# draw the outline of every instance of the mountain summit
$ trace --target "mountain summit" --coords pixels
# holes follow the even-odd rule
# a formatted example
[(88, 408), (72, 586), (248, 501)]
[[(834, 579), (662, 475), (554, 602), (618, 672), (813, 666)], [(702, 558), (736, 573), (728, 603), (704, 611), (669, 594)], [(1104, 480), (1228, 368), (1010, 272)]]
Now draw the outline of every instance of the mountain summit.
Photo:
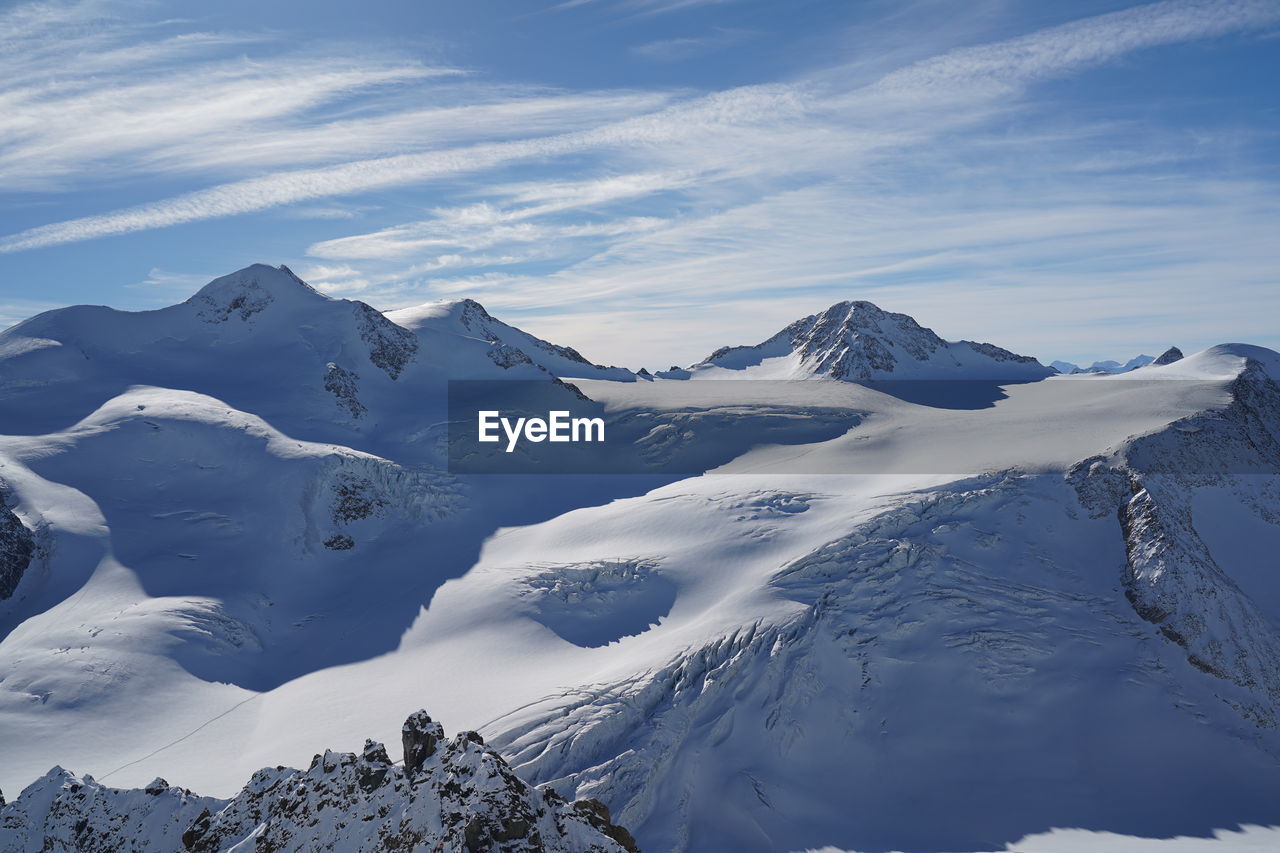
[(696, 378), (731, 378), (776, 379), (824, 378), (852, 381), (891, 379), (952, 379), (1025, 380), (1042, 379), (1055, 373), (1032, 357), (1019, 355), (992, 344), (967, 341), (948, 342), (906, 314), (887, 312), (868, 301), (846, 301), (794, 322), (761, 344), (721, 348), (689, 370)]
[(591, 362), (574, 349), (549, 342), (495, 318), (476, 300), (466, 298), (458, 300), (445, 300), (425, 303), (418, 306), (386, 312), (386, 317), (400, 326), (421, 335), (427, 329), (443, 334), (488, 341), (500, 347), (518, 350), (534, 364), (560, 378), (589, 378), (634, 381), (635, 375), (625, 368), (600, 366)]

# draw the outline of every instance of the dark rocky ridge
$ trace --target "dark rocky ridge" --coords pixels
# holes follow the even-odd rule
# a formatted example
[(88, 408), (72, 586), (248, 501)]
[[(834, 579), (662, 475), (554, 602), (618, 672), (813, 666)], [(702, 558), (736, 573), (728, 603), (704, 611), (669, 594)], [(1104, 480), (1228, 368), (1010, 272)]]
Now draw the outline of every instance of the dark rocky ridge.
[(0, 809), (0, 851), (38, 849), (46, 853), (219, 853), (249, 840), (255, 853), (362, 853), (429, 850), (507, 853), (639, 853), (629, 831), (612, 823), (606, 806), (592, 799), (569, 803), (549, 788), (537, 789), (517, 777), (505, 761), (474, 732), (462, 732), (450, 739), (423, 710), (408, 717), (402, 732), (405, 762), (393, 763), (382, 745), (368, 740), (359, 754), (327, 752), (315, 756), (306, 772), (282, 767), (260, 769), (238, 795), (229, 800), (200, 797), (157, 778), (144, 789), (115, 789), (57, 767), (27, 788), (14, 802)]
[[(1253, 359), (1230, 385), (1231, 403), (1221, 410), (1202, 412), (1182, 419), (1162, 430), (1129, 440), (1117, 456), (1088, 458), (1074, 466), (1067, 478), (1093, 517), (1113, 514), (1119, 520), (1127, 556), (1123, 580), (1125, 595), (1137, 615), (1158, 628), (1164, 639), (1181, 647), (1190, 665), (1239, 689), (1223, 688), (1220, 698), (1245, 719), (1263, 728), (1280, 725), (1280, 636), (1261, 611), (1219, 565), (1195, 525), (1190, 496), (1198, 487), (1227, 487), (1238, 475), (1273, 476), (1280, 471), (1280, 385)], [(1264, 501), (1253, 507), (1262, 517), (1275, 518)]]

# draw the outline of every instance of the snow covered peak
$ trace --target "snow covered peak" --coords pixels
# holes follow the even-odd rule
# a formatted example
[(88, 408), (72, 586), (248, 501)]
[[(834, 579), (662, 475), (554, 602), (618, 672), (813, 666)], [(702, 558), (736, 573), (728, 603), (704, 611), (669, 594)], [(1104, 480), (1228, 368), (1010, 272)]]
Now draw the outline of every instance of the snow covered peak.
[(326, 440), (393, 427), (402, 434), (416, 430), (422, 411), (406, 417), (405, 400), (440, 401), (444, 382), (453, 379), (518, 379), (548, 381), (563, 375), (623, 378), (629, 371), (597, 368), (572, 350), (547, 343), (497, 321), (473, 300), (434, 304), (400, 313), (400, 324), (364, 302), (326, 297), (286, 268), (255, 264), (211, 281), (183, 303), (152, 311), (128, 312), (100, 306), (76, 306), (49, 311), (0, 333), (0, 389), (9, 405), (0, 406), (0, 431), (47, 431), (74, 423), (107, 399), (107, 390), (142, 385), (198, 391), (260, 415), (287, 432)]
[(457, 300), (437, 300), (406, 308), (386, 312), (387, 317), (402, 327), (415, 331), (422, 328), (448, 329), (457, 333), (470, 332), (474, 333), (483, 332), (489, 324), (500, 323), (478, 302), (468, 297)]
[(695, 377), (722, 378), (792, 379), (817, 377), (856, 381), (884, 379), (1040, 379), (1054, 372), (1031, 357), (1018, 355), (991, 344), (966, 341), (948, 342), (907, 315), (885, 311), (872, 303), (862, 300), (838, 302), (822, 312), (797, 320), (766, 341), (754, 346), (724, 347), (690, 370)]
[(868, 301), (846, 301), (835, 304), (823, 312), (798, 320), (781, 333), (786, 335), (804, 358), (814, 360), (820, 372), (829, 372), (836, 378), (853, 378), (840, 374), (844, 369), (867, 367), (880, 370), (892, 370), (896, 360), (888, 350), (895, 347), (905, 351), (917, 360), (925, 360), (946, 343), (930, 330), (922, 327), (909, 315), (886, 312)]
[(1234, 379), (1250, 367), (1263, 371), (1272, 381), (1280, 382), (1280, 353), (1264, 347), (1240, 343), (1223, 343), (1182, 358), (1175, 359), (1164, 364), (1153, 364), (1140, 371), (1140, 378), (1145, 380), (1159, 378), (1202, 380), (1215, 380)]
[(201, 316), (209, 321), (222, 321), (236, 317), (245, 321), (275, 303), (289, 306), (307, 305), (322, 301), (334, 301), (321, 294), (297, 276), (286, 266), (272, 267), (258, 262), (240, 270), (213, 280), (189, 299), (185, 303), (197, 307)]
[[(1063, 374), (1117, 374), (1129, 372), (1156, 362), (1158, 360), (1146, 354), (1141, 354), (1123, 363), (1113, 360), (1096, 361), (1086, 367), (1063, 361), (1054, 361), (1050, 365)], [(1172, 348), (1166, 355), (1170, 352), (1177, 352), (1176, 348)], [(1180, 351), (1177, 357), (1181, 357)]]
[(1154, 360), (1153, 364), (1160, 366), (1167, 365), (1185, 358), (1182, 352), (1177, 346), (1172, 346)]
[(635, 381), (635, 374), (625, 368), (600, 366), (591, 362), (574, 349), (554, 344), (530, 334), (493, 317), (480, 303), (465, 297), (459, 300), (440, 300), (408, 308), (387, 312), (385, 316), (393, 322), (420, 335), (436, 334), (458, 336), (480, 340), (523, 353), (536, 365), (561, 379), (586, 378)]

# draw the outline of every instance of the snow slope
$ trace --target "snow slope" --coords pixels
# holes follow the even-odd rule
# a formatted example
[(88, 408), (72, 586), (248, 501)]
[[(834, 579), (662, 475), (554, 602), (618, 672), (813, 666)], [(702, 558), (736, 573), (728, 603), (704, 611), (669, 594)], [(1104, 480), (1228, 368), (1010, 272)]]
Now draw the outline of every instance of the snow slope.
[[(446, 378), (536, 378), (554, 395), (574, 393), (553, 380), (565, 354), (505, 358), (518, 338), (463, 302), (394, 315), (416, 345), (395, 379), (372, 360), (356, 304), (325, 299), (270, 268), (249, 268), (235, 281), (270, 279), (285, 290), (245, 320), (235, 310), (209, 330), (192, 303), (119, 321), (147, 334), (107, 336), (108, 312), (83, 333), (54, 311), (0, 336), (1, 459), (9, 565), (27, 560), (12, 596), (0, 602), (0, 784), (12, 793), (58, 762), (116, 785), (143, 785), (157, 775), (226, 798), (261, 766), (306, 766), (316, 744), (394, 740), (407, 713), (426, 705), (451, 729), (478, 729), (526, 781), (604, 802), (646, 850), (993, 850), (1057, 826), (1158, 838), (1276, 822), (1280, 641), (1272, 542), (1280, 525), (1280, 354), (1234, 343), (1118, 376), (1052, 377), (1034, 362), (940, 342), (908, 319), (857, 303), (799, 322), (786, 376), (859, 378), (878, 340), (894, 361), (860, 382), (714, 382), (715, 376), (759, 376), (758, 351), (692, 369), (697, 382), (569, 374), (615, 425), (641, 416), (708, 470), (691, 476), (448, 475), (439, 444)], [(314, 377), (336, 358), (359, 379), (360, 419)], [(961, 376), (958, 393), (918, 379)], [(733, 416), (734, 442), (713, 425)], [(381, 340), (409, 340), (377, 323)]]

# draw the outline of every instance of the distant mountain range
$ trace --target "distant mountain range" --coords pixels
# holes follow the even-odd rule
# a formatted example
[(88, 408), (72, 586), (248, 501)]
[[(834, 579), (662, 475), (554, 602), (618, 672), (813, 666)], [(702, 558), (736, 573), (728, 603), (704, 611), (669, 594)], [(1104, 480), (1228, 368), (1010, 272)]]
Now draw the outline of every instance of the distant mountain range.
[(1171, 347), (1157, 357), (1139, 355), (1122, 364), (1113, 360), (1097, 361), (1086, 367), (1082, 367), (1072, 363), (1061, 361), (1053, 361), (1050, 366), (1062, 374), (1079, 374), (1083, 373), (1104, 374), (1115, 374), (1129, 372), (1153, 364), (1161, 366), (1177, 361), (1184, 357), (1182, 352), (1176, 347)]

